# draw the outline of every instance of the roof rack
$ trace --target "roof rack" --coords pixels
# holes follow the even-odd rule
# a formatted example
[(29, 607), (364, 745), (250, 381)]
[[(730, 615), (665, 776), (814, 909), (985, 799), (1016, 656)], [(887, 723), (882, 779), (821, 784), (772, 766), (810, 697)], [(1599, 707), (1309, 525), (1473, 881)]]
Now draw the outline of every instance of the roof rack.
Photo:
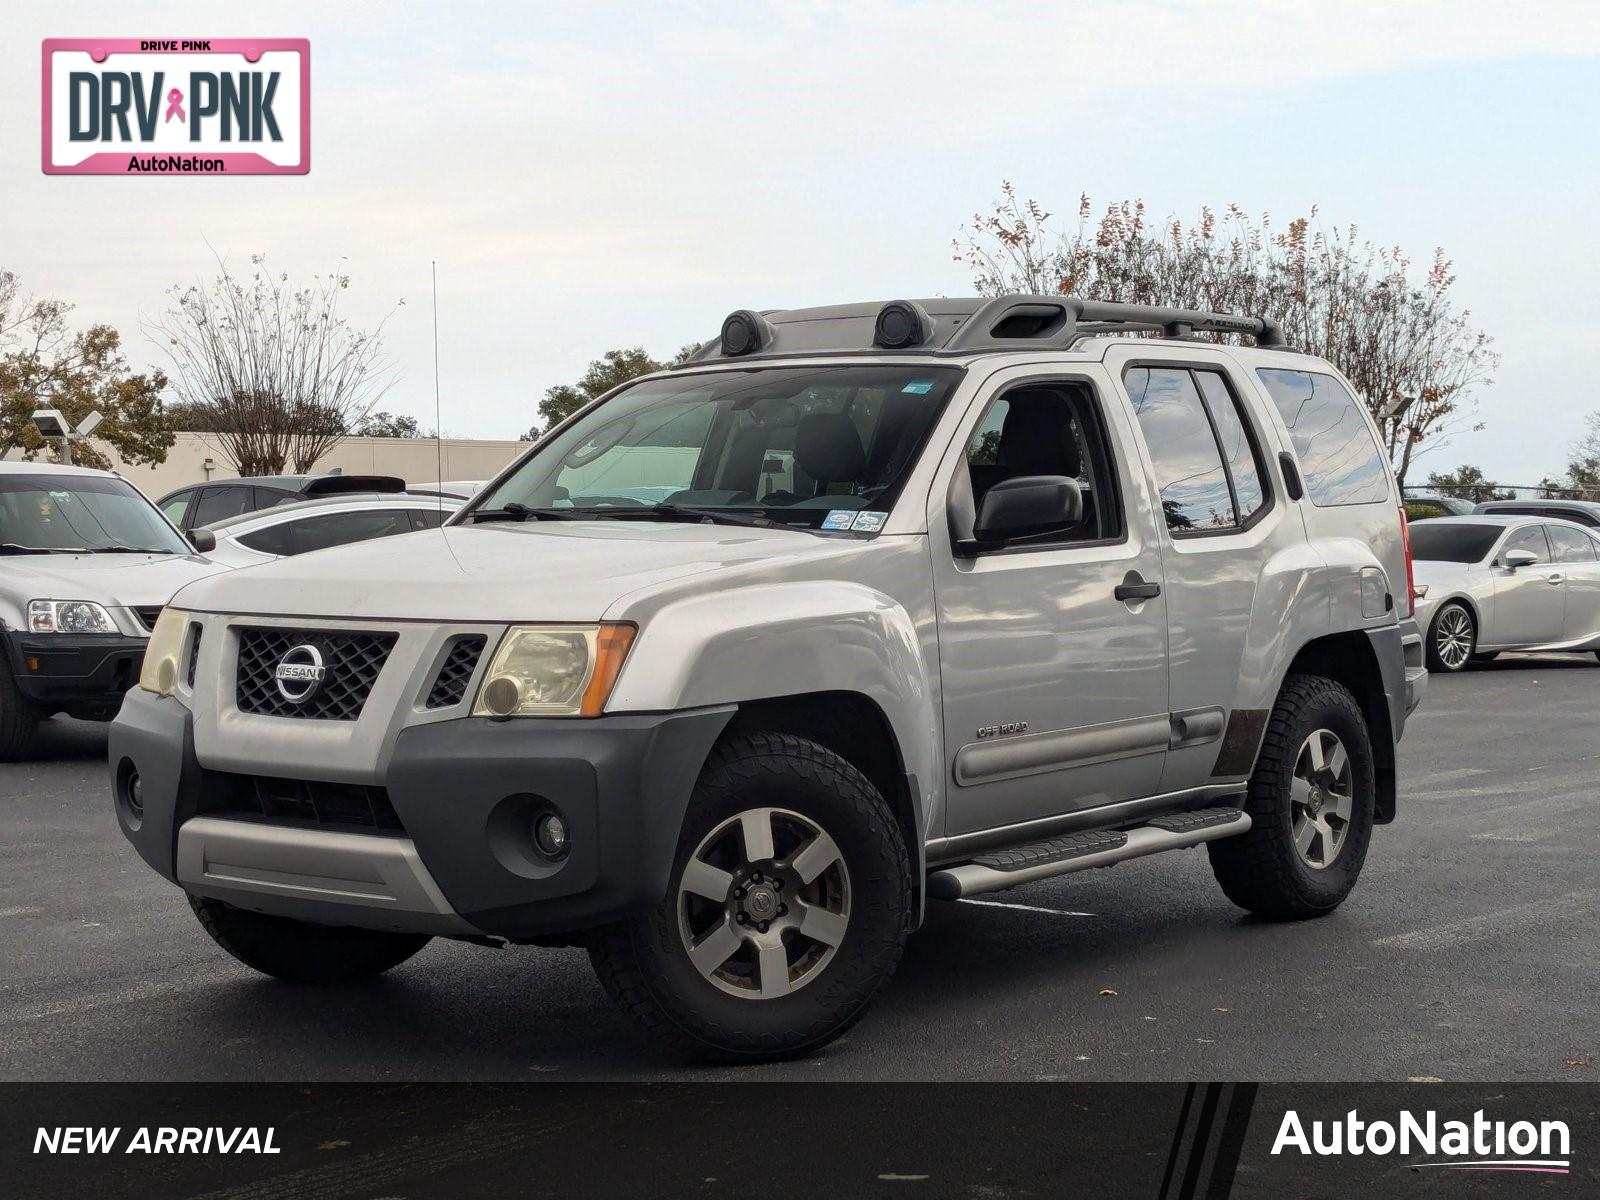
[(712, 361), (797, 355), (910, 353), (956, 355), (1039, 349), (1068, 349), (1085, 337), (1135, 332), (1154, 333), (1166, 338), (1187, 338), (1199, 333), (1227, 333), (1252, 337), (1260, 348), (1286, 348), (1280, 326), (1270, 318), (1098, 301), (1059, 296), (1011, 295), (994, 298), (948, 298), (830, 306), (796, 310), (736, 311), (725, 320), (721, 336), (705, 343), (681, 365), (685, 366)]

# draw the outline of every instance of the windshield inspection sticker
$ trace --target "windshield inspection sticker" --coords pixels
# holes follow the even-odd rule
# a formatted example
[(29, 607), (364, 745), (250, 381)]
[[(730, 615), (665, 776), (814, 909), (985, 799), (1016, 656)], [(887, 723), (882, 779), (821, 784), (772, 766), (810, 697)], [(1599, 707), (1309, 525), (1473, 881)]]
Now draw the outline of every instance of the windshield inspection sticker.
[(825, 517), (820, 527), (824, 530), (846, 530), (851, 528), (852, 523), (858, 515), (855, 510), (830, 510)]
[(930, 393), (934, 385), (934, 381), (929, 380), (909, 382), (902, 389), (902, 394), (924, 395)]
[(882, 529), (886, 522), (888, 513), (883, 512), (864, 511), (857, 514), (856, 518), (851, 527), (854, 532), (876, 532)]

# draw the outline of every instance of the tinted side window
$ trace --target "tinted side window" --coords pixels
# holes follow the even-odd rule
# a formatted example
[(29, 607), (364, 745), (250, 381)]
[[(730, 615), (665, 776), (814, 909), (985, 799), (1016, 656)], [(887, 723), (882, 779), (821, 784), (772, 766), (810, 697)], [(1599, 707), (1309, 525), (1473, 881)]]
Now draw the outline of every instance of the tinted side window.
[(207, 525), (252, 511), (252, 488), (235, 486), (231, 487), (208, 487), (203, 489), (195, 506), (195, 513), (192, 524)]
[(264, 553), (282, 556), (288, 554), (288, 526), (281, 523), (238, 536), (237, 540), (240, 544), (250, 549)]
[(195, 495), (194, 490), (188, 490), (170, 497), (161, 507), (161, 512), (176, 526), (183, 528), (184, 515), (188, 510)]
[(1265, 497), (1257, 455), (1237, 403), (1222, 375), (1217, 371), (1194, 371), (1212, 417), (1225, 464), (1233, 483), (1239, 522), (1244, 523), (1265, 505)]
[(990, 403), (967, 446), (967, 468), (976, 513), (989, 490), (1002, 480), (1035, 475), (1064, 476), (1078, 481), (1083, 502), (1083, 521), (1072, 529), (1039, 535), (1031, 540), (1043, 545), (1111, 539), (1121, 534), (1121, 520), (1109, 450), (1094, 400), (1085, 390), (1068, 385), (1046, 386), (1029, 385), (1010, 389)]
[(1546, 529), (1554, 552), (1555, 561), (1564, 563), (1591, 562), (1596, 560), (1593, 539), (1583, 532), (1549, 525)]
[(287, 546), (284, 553), (294, 555), (370, 539), (411, 532), (410, 516), (402, 509), (360, 511), (325, 515), (286, 522), (282, 528), (287, 531)]
[(1291, 437), (1307, 493), (1314, 504), (1321, 507), (1383, 502), (1389, 498), (1389, 470), (1355, 398), (1335, 377), (1319, 373), (1279, 369), (1259, 369), (1257, 375), (1270, 393)]
[(1238, 525), (1231, 490), (1217, 441), (1192, 373), (1186, 368), (1134, 368), (1127, 373), (1124, 381), (1144, 435), (1155, 471), (1160, 501), (1168, 529), (1175, 533), (1231, 528)]
[(1549, 546), (1543, 526), (1529, 526), (1515, 532), (1507, 540), (1500, 553), (1501, 562), (1506, 554), (1514, 550), (1530, 551), (1536, 555), (1536, 562), (1547, 563), (1551, 561)]
[(413, 529), (420, 530), (425, 529), (438, 528), (449, 513), (438, 508), (408, 510)]

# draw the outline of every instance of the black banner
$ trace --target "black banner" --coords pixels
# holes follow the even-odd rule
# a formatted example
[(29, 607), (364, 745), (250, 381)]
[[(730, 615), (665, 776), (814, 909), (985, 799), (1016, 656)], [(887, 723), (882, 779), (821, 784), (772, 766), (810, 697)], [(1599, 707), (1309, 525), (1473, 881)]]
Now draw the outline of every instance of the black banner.
[(875, 1195), (913, 1198), (1138, 1197), (1154, 1200), (1223, 1200), (1227, 1198), (1599, 1196), (1600, 1088), (1588, 1085), (860, 1084), (742, 1083), (574, 1085), (0, 1084), (0, 1197), (205, 1197), (209, 1200), (312, 1200), (337, 1197), (698, 1196), (769, 1200)]

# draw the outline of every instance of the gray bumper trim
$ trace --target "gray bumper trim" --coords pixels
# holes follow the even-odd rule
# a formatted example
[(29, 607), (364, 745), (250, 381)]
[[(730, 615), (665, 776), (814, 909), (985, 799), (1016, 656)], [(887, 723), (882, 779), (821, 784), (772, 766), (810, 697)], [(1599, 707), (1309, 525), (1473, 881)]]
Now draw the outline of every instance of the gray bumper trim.
[(194, 817), (179, 827), (175, 868), (179, 883), (191, 892), (219, 899), (242, 908), (305, 919), (307, 902), (317, 906), (327, 919), (327, 903), (336, 903), (339, 924), (446, 934), (479, 932), (453, 912), (408, 838), (294, 828), (211, 817)]

